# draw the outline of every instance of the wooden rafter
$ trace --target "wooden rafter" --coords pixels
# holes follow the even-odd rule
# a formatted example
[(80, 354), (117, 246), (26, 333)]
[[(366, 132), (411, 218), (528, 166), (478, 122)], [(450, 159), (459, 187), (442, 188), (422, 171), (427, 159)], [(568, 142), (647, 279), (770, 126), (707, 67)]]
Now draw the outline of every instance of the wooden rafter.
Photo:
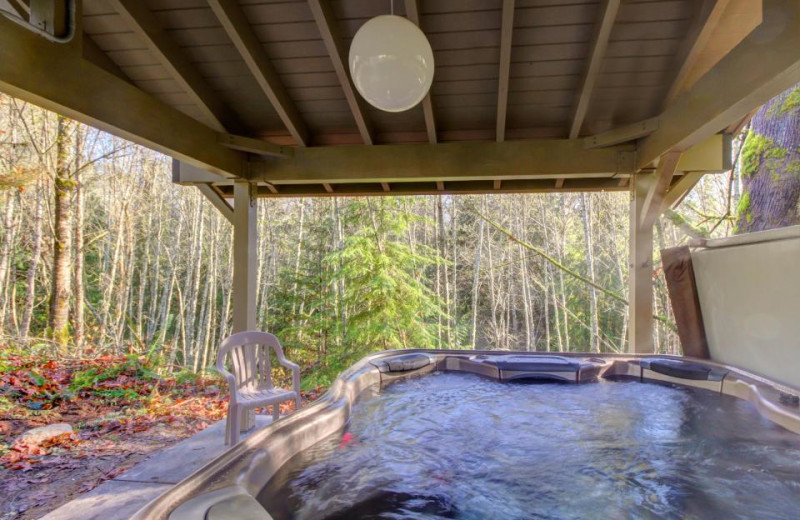
[[(544, 140), (492, 142), (388, 145), (373, 146), (321, 147), (297, 148), (292, 157), (250, 163), (249, 179), (264, 180), (280, 185), (292, 184), (349, 183), (370, 182), (375, 183), (456, 181), (471, 180), (502, 180), (505, 187), (510, 180), (529, 178), (554, 178), (606, 177), (632, 174), (635, 160), (634, 146), (626, 145), (586, 150), (579, 140)], [(397, 191), (393, 183), (391, 191)]]
[(678, 94), (687, 76), (697, 61), (699, 54), (706, 45), (730, 0), (700, 0), (698, 11), (676, 55), (674, 64), (670, 75), (671, 83), (664, 100), (663, 106), (668, 105)]
[[(422, 101), (423, 111), (429, 143), (434, 144), (438, 142), (434, 113), (433, 104), (430, 91)], [(419, 5), (419, 0), (405, 0), (405, 5), (406, 15), (408, 19), (421, 28), (420, 12)]]
[(649, 184), (639, 217), (639, 225), (643, 227), (651, 227), (661, 213), (663, 200), (670, 186), (681, 156), (681, 152), (668, 152), (660, 158), (655, 174), (654, 182)]
[(690, 88), (679, 96), (661, 115), (659, 129), (639, 142), (637, 154), (637, 167), (645, 167), (668, 150), (682, 151), (742, 119), (751, 111), (800, 81), (800, 3), (795, 0), (764, 0), (764, 21), (746, 37)]
[(265, 50), (248, 21), (237, 0), (208, 0), (209, 5), (219, 20), (227, 34), (242, 57), (251, 73), (292, 136), (299, 145), (305, 146), (309, 144), (309, 132), (294, 103), (287, 92), (267, 55)]
[(222, 145), (229, 148), (258, 155), (267, 156), (283, 157), (292, 156), (294, 153), (294, 148), (290, 147), (276, 145), (262, 140), (229, 134), (221, 133), (218, 136), (218, 142)]
[(179, 111), (166, 105), (138, 88), (84, 59), (78, 46), (53, 43), (0, 16), (0, 91), (171, 156), (227, 177), (242, 175), (246, 155), (218, 144), (216, 131)]
[(511, 54), (513, 35), (515, 0), (503, 0), (501, 29), (500, 52), (498, 83), (497, 117), (496, 122), (496, 141), (501, 142), (505, 140), (510, 72)]
[(676, 181), (672, 185), (664, 197), (661, 207), (660, 212), (670, 209), (675, 209), (685, 197), (703, 177), (704, 172), (687, 172)]
[(217, 210), (230, 222), (233, 223), (233, 208), (224, 197), (222, 197), (218, 191), (209, 184), (196, 184), (198, 189), (207, 200), (212, 203)]
[(218, 131), (242, 132), (242, 126), (218, 95), (207, 83), (175, 41), (174, 42), (142, 0), (108, 0), (109, 5), (118, 13), (132, 31), (139, 36), (147, 47), (156, 57), (161, 65), (168, 71), (170, 75), (185, 91)]
[(82, 54), (84, 58), (99, 67), (113, 74), (124, 81), (132, 84), (131, 80), (113, 60), (103, 51), (96, 44), (90, 37), (84, 34), (82, 38)]
[[(4, 7), (9, 8), (16, 12), (20, 17), (27, 21), (29, 18), (30, 13), (30, 9), (29, 5), (21, 0), (0, 0), (0, 7)], [(6, 6), (2, 5), (6, 3)]]
[(595, 27), (590, 46), (590, 51), (583, 74), (575, 104), (568, 138), (574, 139), (579, 136), (589, 105), (601, 64), (607, 48), (609, 39), (619, 8), (620, 0), (603, 0), (600, 10), (600, 17)]
[(620, 127), (598, 134), (586, 137), (583, 140), (585, 148), (594, 148), (614, 145), (634, 140), (648, 135), (655, 131), (658, 127), (659, 122), (657, 117)]
[[(576, 178), (566, 180), (560, 187), (554, 188), (552, 179), (523, 179), (503, 181), (501, 190), (495, 190), (493, 180), (475, 181), (461, 181), (447, 182), (442, 190), (438, 190), (436, 182), (402, 182), (394, 184), (388, 192), (381, 183), (352, 183), (330, 184), (331, 191), (322, 184), (295, 184), (258, 186), (257, 196), (261, 197), (314, 197), (385, 196), (430, 195), (482, 194), (501, 193), (533, 193), (595, 191), (628, 191), (628, 186), (620, 186), (617, 178)], [(225, 197), (231, 197), (232, 189), (231, 185), (221, 185), (217, 187)]]
[(373, 133), (365, 105), (355, 88), (350, 78), (349, 69), (347, 62), (347, 53), (342, 40), (336, 28), (336, 20), (333, 14), (328, 0), (309, 0), (308, 3), (314, 17), (317, 26), (329, 55), (332, 61), (334, 69), (364, 143), (369, 145), (374, 144)]

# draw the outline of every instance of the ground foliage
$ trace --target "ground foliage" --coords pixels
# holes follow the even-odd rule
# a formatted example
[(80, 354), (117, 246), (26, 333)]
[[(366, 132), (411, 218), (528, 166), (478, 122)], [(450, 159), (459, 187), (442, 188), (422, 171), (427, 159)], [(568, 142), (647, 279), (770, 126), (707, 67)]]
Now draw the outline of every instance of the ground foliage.
[[(130, 468), (154, 452), (169, 446), (224, 418), (227, 407), (227, 397), (223, 381), (211, 373), (199, 375), (185, 372), (163, 375), (163, 369), (142, 356), (104, 356), (93, 359), (67, 359), (58, 361), (23, 354), (5, 349), (0, 353), (0, 520), (36, 518)], [(69, 423), (75, 433), (62, 435), (41, 444), (25, 444), (17, 438), (32, 428), (56, 423)], [(281, 404), (282, 413), (293, 410), (293, 402)], [(303, 393), (306, 400), (315, 398), (319, 390)]]

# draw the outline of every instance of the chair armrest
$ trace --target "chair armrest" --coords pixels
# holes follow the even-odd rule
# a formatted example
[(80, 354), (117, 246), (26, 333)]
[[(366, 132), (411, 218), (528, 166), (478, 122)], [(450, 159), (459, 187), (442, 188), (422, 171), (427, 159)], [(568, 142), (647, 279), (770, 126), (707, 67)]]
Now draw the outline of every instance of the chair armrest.
[(293, 385), (293, 389), (299, 396), (300, 390), (300, 371), (298, 365), (283, 358), (284, 359), (279, 359), (279, 363), (283, 366), (291, 370), (292, 374)]
[(231, 401), (236, 402), (236, 383), (234, 375), (229, 372), (223, 368), (218, 365), (216, 368), (219, 374), (224, 377), (227, 383), (230, 395)]
[(289, 369), (293, 372), (295, 371), (299, 371), (299, 366), (296, 364), (284, 358), (278, 360), (280, 365), (281, 365)]

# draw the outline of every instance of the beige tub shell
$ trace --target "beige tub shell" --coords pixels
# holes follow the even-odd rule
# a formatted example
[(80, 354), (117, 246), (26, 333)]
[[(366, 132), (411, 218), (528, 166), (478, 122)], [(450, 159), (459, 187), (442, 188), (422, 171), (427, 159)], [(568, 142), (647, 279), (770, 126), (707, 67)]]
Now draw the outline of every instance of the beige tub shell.
[[(189, 520), (238, 518), (249, 520), (270, 520), (269, 516), (254, 498), (283, 464), (295, 455), (343, 428), (350, 415), (352, 405), (359, 395), (391, 380), (438, 371), (460, 371), (498, 378), (497, 368), (475, 361), (477, 355), (555, 355), (551, 353), (412, 350), (402, 350), (378, 353), (365, 357), (339, 376), (326, 394), (317, 401), (299, 412), (276, 422), (253, 434), (143, 508), (133, 516), (134, 520)], [(751, 402), (762, 416), (800, 435), (800, 409), (781, 403), (781, 394), (799, 395), (799, 389), (775, 383), (765, 378), (719, 363), (676, 356), (646, 356), (603, 354), (557, 353), (564, 357), (600, 359), (604, 362), (600, 375), (604, 377), (625, 377), (648, 381), (672, 383), (726, 394)], [(727, 370), (728, 374), (720, 381), (705, 381), (676, 378), (642, 368), (638, 360), (645, 357), (683, 360)], [(381, 373), (373, 362), (408, 353), (421, 353), (430, 357), (430, 365), (406, 372)]]

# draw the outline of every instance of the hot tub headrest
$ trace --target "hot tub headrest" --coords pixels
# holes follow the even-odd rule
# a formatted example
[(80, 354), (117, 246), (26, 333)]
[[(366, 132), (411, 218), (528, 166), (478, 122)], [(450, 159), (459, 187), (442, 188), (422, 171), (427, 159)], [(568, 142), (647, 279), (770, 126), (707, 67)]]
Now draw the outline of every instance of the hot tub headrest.
[(727, 373), (727, 371), (713, 367), (687, 361), (671, 359), (650, 358), (646, 358), (639, 361), (642, 368), (651, 370), (661, 374), (673, 377), (692, 380), (697, 380), (720, 381)]
[(421, 353), (411, 353), (375, 360), (370, 362), (375, 366), (383, 373), (396, 372), (403, 372), (420, 369), (431, 364), (431, 359), (428, 355)]
[(508, 355), (504, 356), (497, 356), (493, 359), (489, 360), (488, 363), (493, 364), (501, 370), (513, 371), (538, 372), (577, 372), (581, 365), (579, 361), (557, 356), (533, 355)]

